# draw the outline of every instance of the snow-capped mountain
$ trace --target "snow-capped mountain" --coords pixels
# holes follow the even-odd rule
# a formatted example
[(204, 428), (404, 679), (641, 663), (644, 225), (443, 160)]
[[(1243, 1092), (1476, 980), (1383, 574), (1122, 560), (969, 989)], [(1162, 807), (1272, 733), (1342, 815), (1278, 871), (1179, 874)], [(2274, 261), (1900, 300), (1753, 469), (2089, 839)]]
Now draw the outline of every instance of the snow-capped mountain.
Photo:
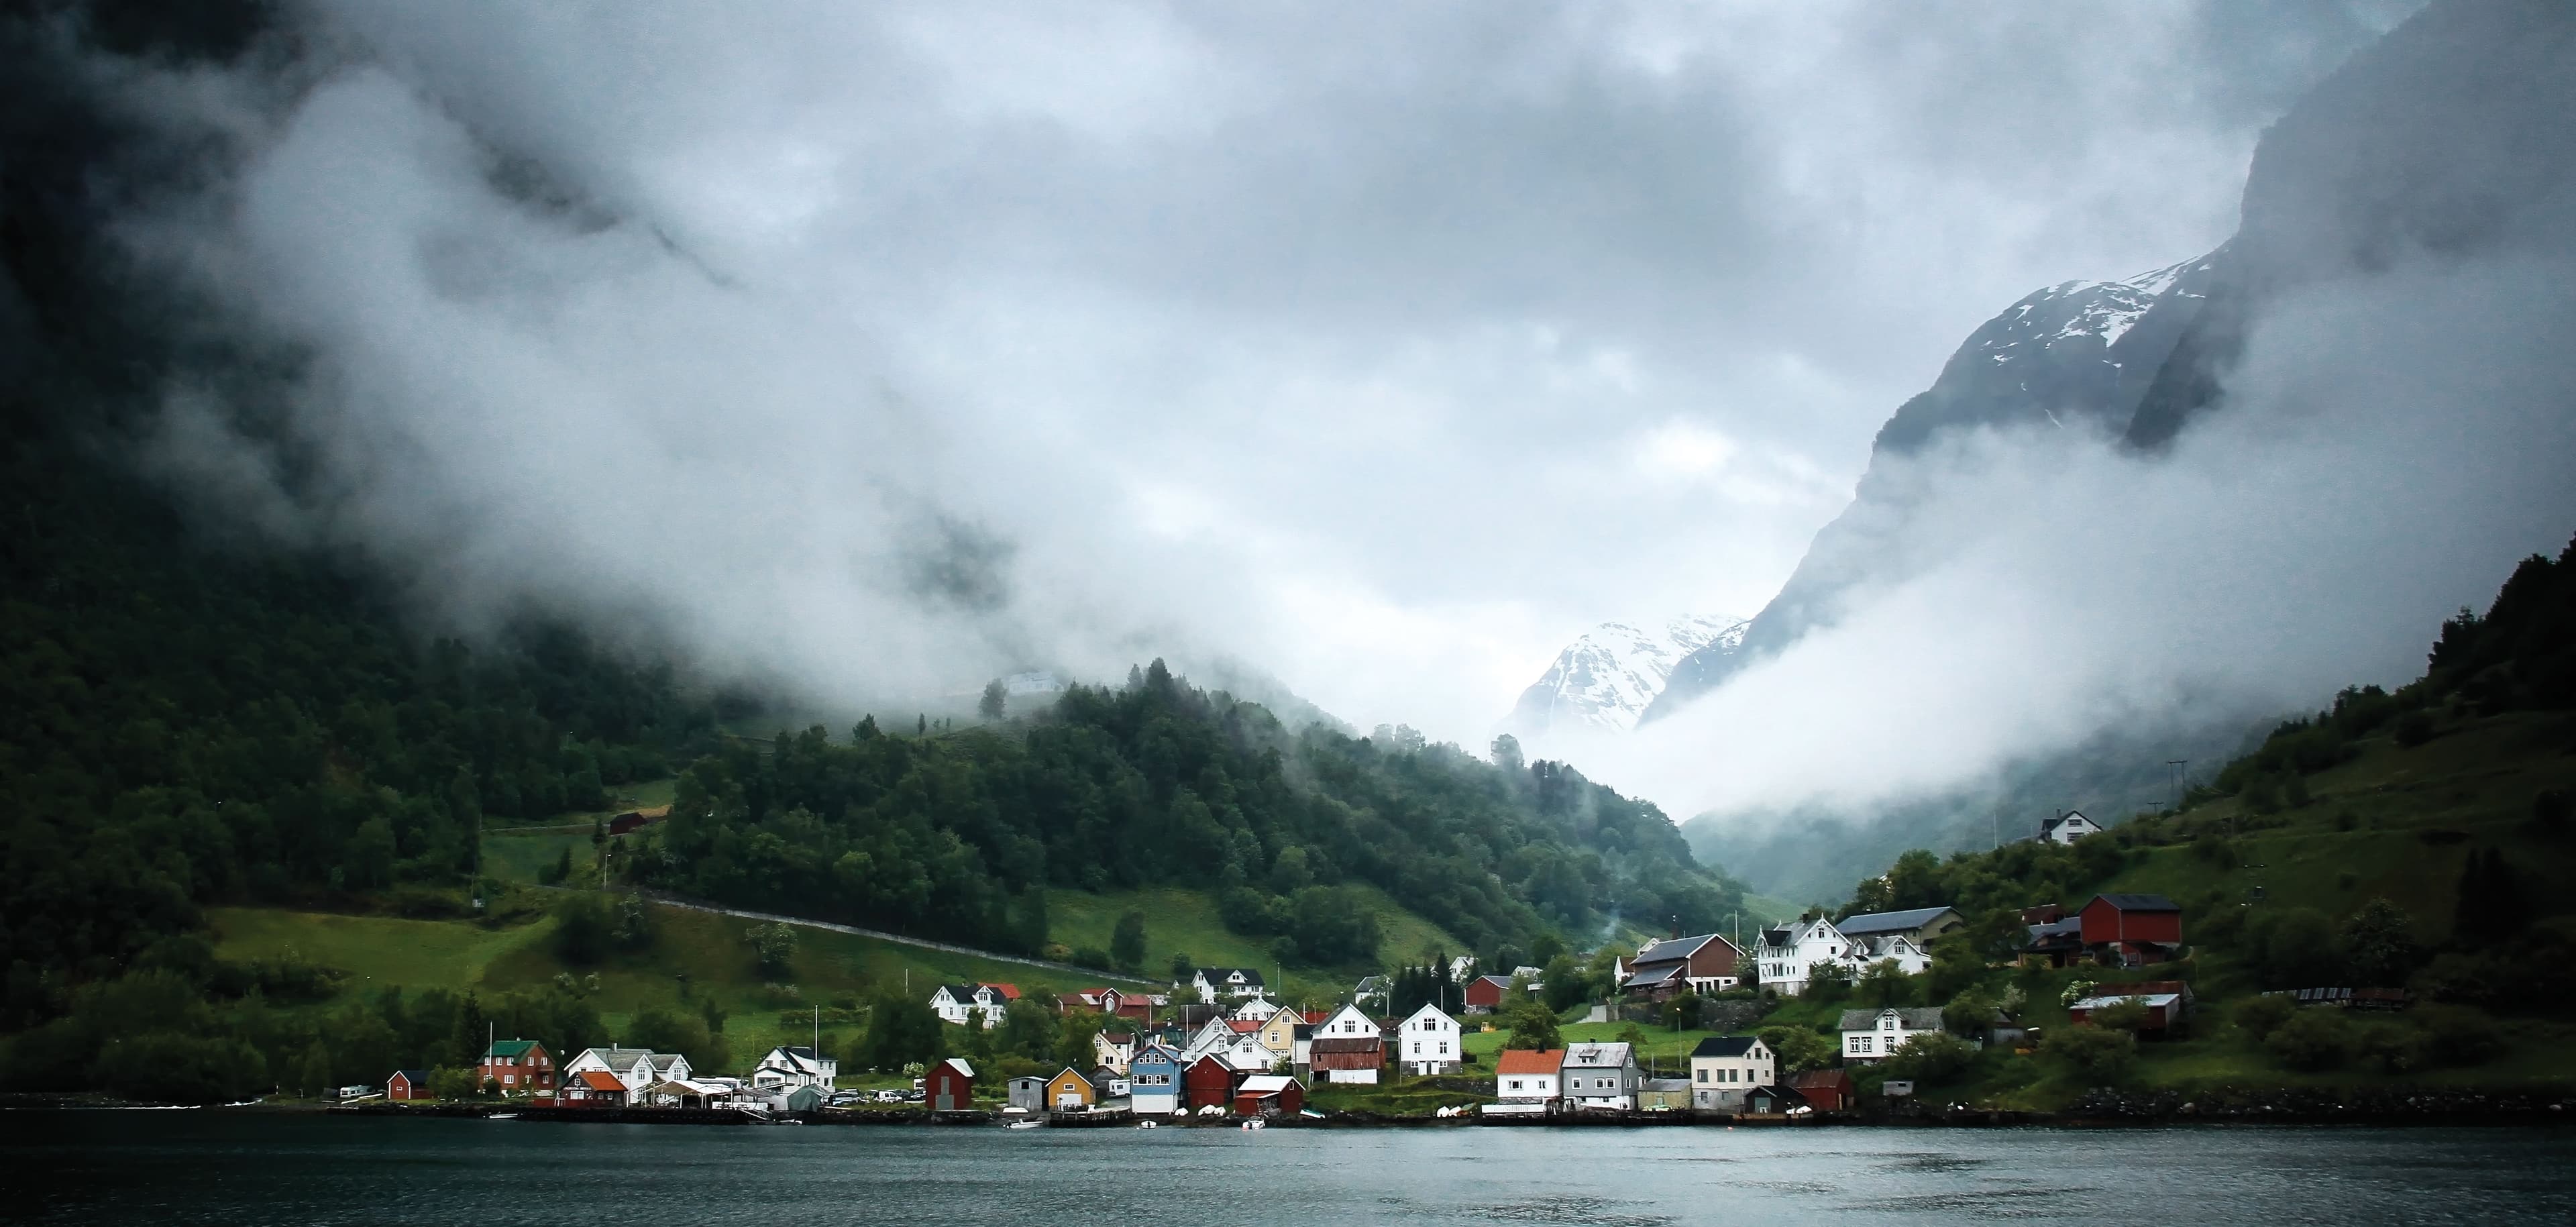
[(1853, 583), (1899, 579), (1907, 560), (1921, 553), (1909, 547), (1908, 488), (1885, 477), (1883, 460), (1919, 454), (1937, 434), (1982, 426), (2042, 425), (2119, 434), (2194, 317), (2231, 254), (2225, 248), (2119, 281), (2066, 281), (2028, 294), (1982, 325), (1955, 351), (1930, 389), (1907, 400), (1881, 429), (1851, 507), (1819, 533), (1789, 581), (1735, 642), (1678, 660), (1644, 719), (1657, 719), (1712, 688), (1751, 661), (1777, 652), (1829, 619), (1841, 593)]
[(1621, 622), (1604, 623), (1579, 637), (1562, 650), (1543, 676), (1524, 692), (1506, 724), (1518, 736), (1535, 739), (1571, 732), (1627, 732), (1664, 687), (1676, 662), (1695, 653), (1723, 654), (1741, 641), (1747, 622), (1741, 618), (1696, 615), (1677, 618), (1653, 627)]

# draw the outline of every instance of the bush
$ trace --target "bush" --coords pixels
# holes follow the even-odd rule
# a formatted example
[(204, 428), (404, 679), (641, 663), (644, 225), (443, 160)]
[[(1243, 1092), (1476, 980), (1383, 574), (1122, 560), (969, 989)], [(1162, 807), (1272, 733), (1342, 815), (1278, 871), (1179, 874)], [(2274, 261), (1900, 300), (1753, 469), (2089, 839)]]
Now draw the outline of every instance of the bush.
[(613, 926), (606, 904), (598, 895), (586, 892), (568, 893), (555, 908), (557, 927), (553, 939), (557, 953), (565, 962), (578, 966), (593, 966), (606, 956), (611, 946)]
[(2231, 1015), (2236, 1026), (2256, 1043), (2262, 1043), (2296, 1014), (2297, 1006), (2289, 997), (2266, 995), (2253, 997), (2238, 1004)]
[(2087, 1080), (2090, 1085), (2115, 1086), (2125, 1082), (2134, 1068), (2136, 1049), (2135, 1037), (2127, 1033), (2094, 1027), (2067, 1026), (2051, 1029), (2040, 1044), (2040, 1053), (2063, 1064)]
[(237, 1039), (161, 1032), (108, 1041), (99, 1053), (98, 1081), (114, 1094), (129, 1100), (154, 1100), (187, 1103), (210, 1103), (246, 1099), (270, 1089), (266, 1061), (257, 1050)]
[(1914, 1036), (1906, 1040), (1885, 1062), (1890, 1076), (1937, 1084), (1953, 1080), (1966, 1071), (1976, 1058), (1977, 1050), (1965, 1040), (1942, 1031)]
[(2147, 1007), (2140, 1001), (2130, 999), (2089, 1011), (2087, 1023), (2098, 1028), (2135, 1035), (2144, 1028), (2148, 1017)]
[(2319, 1072), (2339, 1068), (2352, 1057), (2356, 1045), (2352, 1027), (2339, 1012), (2328, 1009), (2301, 1010), (2272, 1032), (2264, 1042), (2268, 1051), (2287, 1068), (2309, 1072)]
[(2421, 1006), (2416, 1012), (2415, 1023), (2421, 1030), (2430, 1049), (2430, 1058), (2436, 1063), (2459, 1066), (2472, 1066), (2482, 1064), (2502, 1054), (2506, 1046), (2505, 1037), (2493, 1019), (2481, 1010), (2464, 1006)]
[(2398, 746), (2412, 748), (2424, 744), (2433, 738), (2435, 731), (2434, 719), (2430, 712), (2420, 709), (2404, 712), (2394, 721), (2391, 732)]

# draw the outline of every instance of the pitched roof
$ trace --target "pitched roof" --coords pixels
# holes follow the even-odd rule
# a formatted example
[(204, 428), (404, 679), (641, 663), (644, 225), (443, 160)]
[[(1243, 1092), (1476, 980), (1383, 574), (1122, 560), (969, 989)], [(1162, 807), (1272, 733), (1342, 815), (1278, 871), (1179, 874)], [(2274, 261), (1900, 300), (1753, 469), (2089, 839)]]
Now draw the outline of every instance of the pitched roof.
[(1562, 1066), (1565, 1054), (1563, 1048), (1541, 1051), (1506, 1049), (1500, 1054), (1497, 1065), (1497, 1074), (1510, 1075), (1555, 1074)]
[(1836, 1068), (1823, 1068), (1795, 1073), (1789, 1076), (1789, 1086), (1796, 1088), (1843, 1088), (1852, 1085), (1852, 1079), (1846, 1071)]
[(2123, 911), (2148, 912), (2177, 912), (2181, 910), (2175, 902), (2163, 894), (2140, 893), (2107, 894), (2096, 895), (2097, 900), (2110, 903), (2113, 907)]
[(1606, 1043), (1579, 1043), (1568, 1045), (1564, 1066), (1591, 1068), (1614, 1068), (1634, 1065), (1632, 1048), (1628, 1043), (1610, 1042)]
[(1224, 1021), (1227, 1027), (1235, 1033), (1242, 1034), (1258, 1032), (1261, 1028), (1263, 1023), (1259, 1020), (1245, 1019), (1229, 1019)]
[(655, 1054), (649, 1049), (609, 1046), (588, 1048), (576, 1056), (576, 1061), (596, 1055), (599, 1060), (613, 1068), (630, 1068), (639, 1060), (647, 1060)]
[(1739, 1036), (1735, 1037), (1711, 1037), (1703, 1039), (1693, 1050), (1690, 1055), (1695, 1058), (1706, 1057), (1742, 1057), (1758, 1040), (1754, 1037)]
[(614, 1075), (604, 1071), (592, 1070), (584, 1070), (575, 1075), (579, 1082), (588, 1089), (599, 1091), (612, 1091), (621, 1092), (626, 1089), (624, 1083)]
[(1658, 940), (1640, 948), (1631, 962), (1637, 964), (1682, 960), (1694, 956), (1711, 943), (1730, 945), (1721, 935), (1712, 933), (1699, 935)]
[(1837, 923), (1836, 927), (1847, 936), (1853, 937), (1910, 931), (1919, 928), (1953, 909), (1945, 905), (1932, 907), (1852, 916)]
[(1020, 999), (1021, 993), (1017, 986), (1011, 983), (995, 982), (983, 982), (980, 987), (992, 989), (998, 995), (1007, 1000), (1015, 1001)]
[(530, 1051), (539, 1047), (539, 1041), (515, 1039), (507, 1041), (494, 1041), (488, 1047), (484, 1055), (488, 1058), (496, 1058), (516, 1060), (527, 1056)]
[(1660, 964), (1650, 967), (1637, 967), (1626, 982), (1628, 987), (1650, 986), (1678, 979), (1682, 970), (1678, 965)]
[(1762, 930), (1760, 941), (1761, 945), (1773, 947), (1785, 947), (1790, 943), (1792, 930), (1786, 927)]
[(960, 1003), (970, 1002), (977, 986), (969, 984), (940, 985), (941, 990), (946, 992), (951, 998)]
[(1288, 1076), (1263, 1074), (1249, 1077), (1235, 1090), (1237, 1095), (1260, 1095), (1275, 1094), (1283, 1091), (1295, 1081)]
[(1309, 1050), (1311, 1055), (1339, 1053), (1373, 1053), (1381, 1051), (1383, 1047), (1382, 1041), (1374, 1037), (1349, 1036), (1317, 1038), (1311, 1041)]
[(1510, 981), (1508, 977), (1493, 975), (1485, 975), (1477, 977), (1477, 982), (1490, 982), (1499, 987), (1509, 988)]
[(424, 1086), (428, 1083), (430, 1076), (430, 1071), (423, 1069), (400, 1069), (395, 1072), (395, 1077), (400, 1077), (408, 1083), (417, 1086)]
[(1899, 1017), (1901, 1025), (1907, 1030), (1937, 1030), (1943, 1026), (1943, 1010), (1938, 1007), (1892, 1007), (1885, 1009), (1856, 1009), (1842, 1011), (1838, 1028), (1843, 1031), (1875, 1030), (1880, 1016), (1892, 1009)]

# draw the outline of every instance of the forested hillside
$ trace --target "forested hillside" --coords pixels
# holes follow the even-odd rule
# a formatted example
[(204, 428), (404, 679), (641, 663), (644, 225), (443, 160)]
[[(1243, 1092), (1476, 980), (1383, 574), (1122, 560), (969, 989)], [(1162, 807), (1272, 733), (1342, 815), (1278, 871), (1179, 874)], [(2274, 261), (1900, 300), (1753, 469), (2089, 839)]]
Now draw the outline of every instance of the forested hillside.
[(1022, 720), (930, 738), (890, 736), (869, 719), (838, 743), (820, 729), (777, 737), (773, 753), (735, 745), (682, 773), (672, 815), (635, 859), (646, 882), (684, 892), (916, 932), (958, 934), (1004, 949), (1035, 951), (1045, 943), (1044, 884), (1099, 890), (1178, 884), (1215, 891), (1229, 928), (1271, 938), (1275, 959), (1289, 964), (1368, 964), (1378, 952), (1367, 914), (1334, 889), (1351, 882), (1378, 885), (1487, 956), (1512, 964), (1548, 930), (1585, 931), (1619, 917), (1650, 927), (1712, 925), (1741, 899), (1737, 885), (1697, 865), (1672, 823), (1651, 804), (1626, 798), (1558, 763), (1521, 764), (1505, 744), (1497, 764), (1409, 736), (1356, 739), (1318, 725), (1290, 731), (1262, 707), (1190, 687), (1156, 662), (1118, 689), (1074, 686), (1048, 710)]

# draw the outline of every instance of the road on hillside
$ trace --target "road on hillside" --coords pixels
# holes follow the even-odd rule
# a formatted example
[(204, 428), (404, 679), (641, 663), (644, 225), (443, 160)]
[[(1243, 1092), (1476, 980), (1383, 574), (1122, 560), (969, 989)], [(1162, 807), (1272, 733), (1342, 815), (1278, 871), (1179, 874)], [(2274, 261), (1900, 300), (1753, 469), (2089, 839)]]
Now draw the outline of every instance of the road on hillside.
[[(634, 892), (659, 904), (682, 909), (828, 931), (921, 948), (966, 955), (989, 960), (1074, 973), (1091, 978), (1154, 986), (1155, 982), (1130, 975), (1074, 965), (1007, 954), (876, 930), (803, 918), (713, 905), (649, 890), (638, 889)], [(570, 889), (548, 886), (543, 889)]]

